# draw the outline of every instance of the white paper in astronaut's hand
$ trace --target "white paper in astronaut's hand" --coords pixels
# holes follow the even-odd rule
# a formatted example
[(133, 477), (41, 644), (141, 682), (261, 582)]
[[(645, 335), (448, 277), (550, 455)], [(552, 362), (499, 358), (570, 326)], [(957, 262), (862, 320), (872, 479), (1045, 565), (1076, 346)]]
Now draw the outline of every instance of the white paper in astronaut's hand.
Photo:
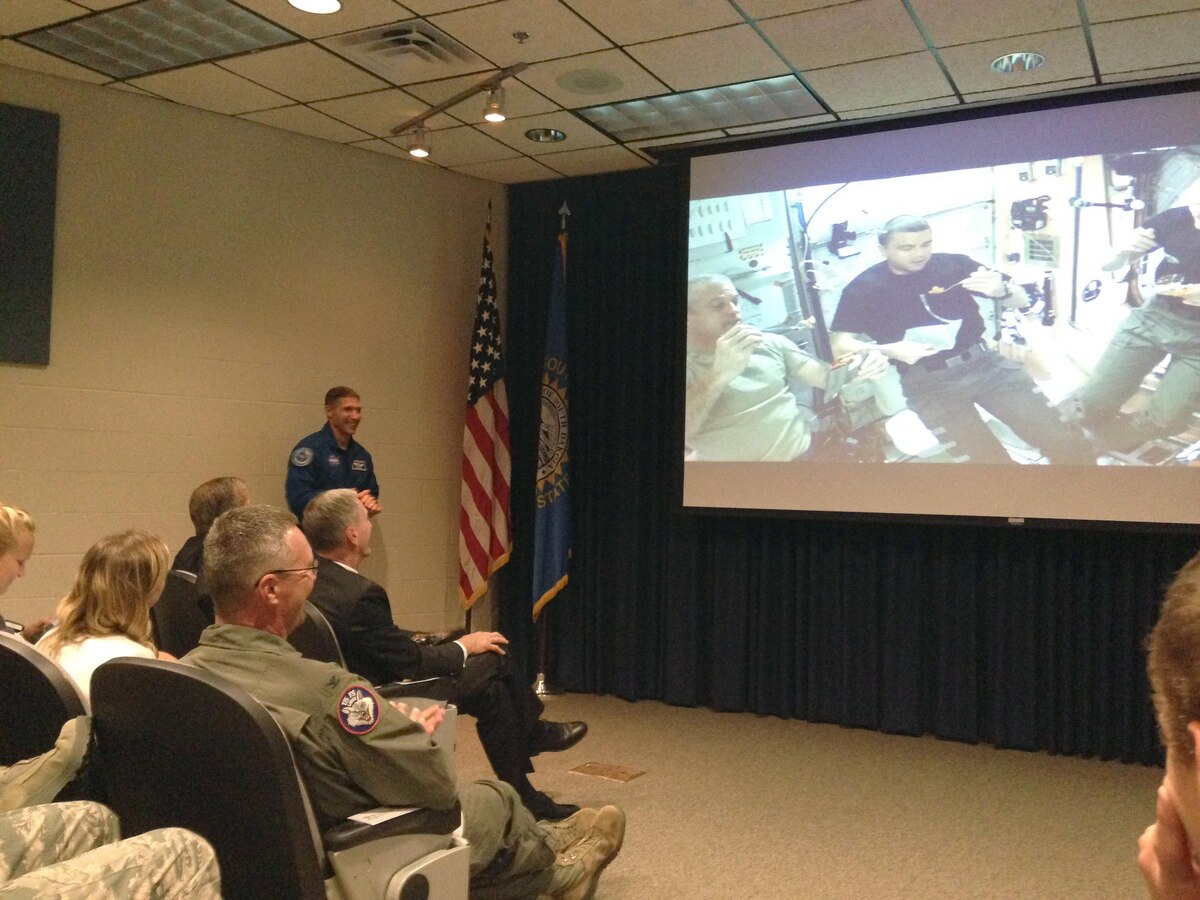
[(417, 808), (380, 807), (349, 816), (350, 820), (369, 825), (374, 825), (414, 812)]

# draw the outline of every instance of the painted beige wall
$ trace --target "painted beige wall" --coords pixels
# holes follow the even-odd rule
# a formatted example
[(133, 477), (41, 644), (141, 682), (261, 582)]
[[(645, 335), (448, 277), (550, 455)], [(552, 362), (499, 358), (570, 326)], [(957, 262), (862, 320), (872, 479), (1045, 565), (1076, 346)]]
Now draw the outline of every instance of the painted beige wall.
[[(191, 533), (186, 503), (194, 486), (215, 475), (241, 474), (257, 500), (282, 505), (286, 457), (297, 439), (323, 425), (322, 396), (330, 385), (348, 383), (361, 392), (365, 416), (358, 436), (375, 458), (383, 506), (365, 573), (387, 585), (399, 622), (412, 629), (437, 629), (462, 622), (456, 598), (457, 514), (465, 378), (486, 205), (492, 199), (496, 224), (505, 222), (505, 187), (413, 163), (127, 93), (0, 66), (0, 102), (56, 112), (61, 127), (50, 366), (0, 365), (0, 500), (27, 508), (37, 518), (38, 543), (26, 577), (13, 585), (0, 608), (17, 621), (48, 614), (69, 586), (83, 551), (100, 535), (136, 525), (156, 532), (175, 550)], [(494, 244), (503, 285), (504, 233), (499, 227)]]

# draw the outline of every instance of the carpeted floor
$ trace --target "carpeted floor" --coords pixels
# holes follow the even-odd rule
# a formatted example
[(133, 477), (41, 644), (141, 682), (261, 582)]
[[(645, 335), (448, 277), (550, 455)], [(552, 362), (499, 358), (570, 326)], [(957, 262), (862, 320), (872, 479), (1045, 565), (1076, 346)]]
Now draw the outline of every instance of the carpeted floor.
[[(533, 783), (560, 800), (596, 806), (615, 802), (630, 817), (624, 849), (602, 880), (596, 900), (691, 900), (695, 898), (1065, 898), (1096, 900), (1141, 897), (1144, 891), (1135, 861), (1136, 838), (1153, 817), (1154, 795), (1162, 770), (846, 729), (841, 727), (585, 695), (548, 697), (546, 718), (589, 722), (590, 735), (572, 750), (538, 757)], [(459, 720), (459, 768), (463, 779), (491, 775), (469, 716)], [(646, 774), (624, 783), (568, 771), (589, 761), (641, 770)]]

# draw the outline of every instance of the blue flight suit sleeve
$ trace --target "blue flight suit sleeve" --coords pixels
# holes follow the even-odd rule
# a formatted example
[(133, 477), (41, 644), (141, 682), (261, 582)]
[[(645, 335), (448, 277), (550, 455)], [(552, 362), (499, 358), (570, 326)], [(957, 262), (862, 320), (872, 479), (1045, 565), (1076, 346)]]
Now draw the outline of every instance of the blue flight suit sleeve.
[(322, 482), (322, 471), (316, 460), (317, 452), (307, 438), (296, 445), (289, 458), (285, 486), (286, 497), (289, 508), (298, 519), (302, 519), (304, 508), (311, 499), (327, 488)]

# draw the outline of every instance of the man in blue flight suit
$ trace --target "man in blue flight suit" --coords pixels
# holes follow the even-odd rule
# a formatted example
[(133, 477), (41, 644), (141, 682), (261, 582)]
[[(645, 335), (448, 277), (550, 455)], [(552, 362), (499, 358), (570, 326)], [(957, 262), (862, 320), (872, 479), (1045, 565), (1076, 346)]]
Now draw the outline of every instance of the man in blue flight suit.
[(325, 396), (325, 410), (327, 422), (321, 430), (305, 437), (294, 448), (289, 459), (285, 488), (288, 505), (299, 520), (309, 501), (318, 494), (329, 489), (349, 488), (355, 490), (371, 517), (383, 510), (378, 501), (379, 490), (370, 453), (353, 439), (362, 417), (360, 396), (351, 387), (339, 386), (330, 389)]

